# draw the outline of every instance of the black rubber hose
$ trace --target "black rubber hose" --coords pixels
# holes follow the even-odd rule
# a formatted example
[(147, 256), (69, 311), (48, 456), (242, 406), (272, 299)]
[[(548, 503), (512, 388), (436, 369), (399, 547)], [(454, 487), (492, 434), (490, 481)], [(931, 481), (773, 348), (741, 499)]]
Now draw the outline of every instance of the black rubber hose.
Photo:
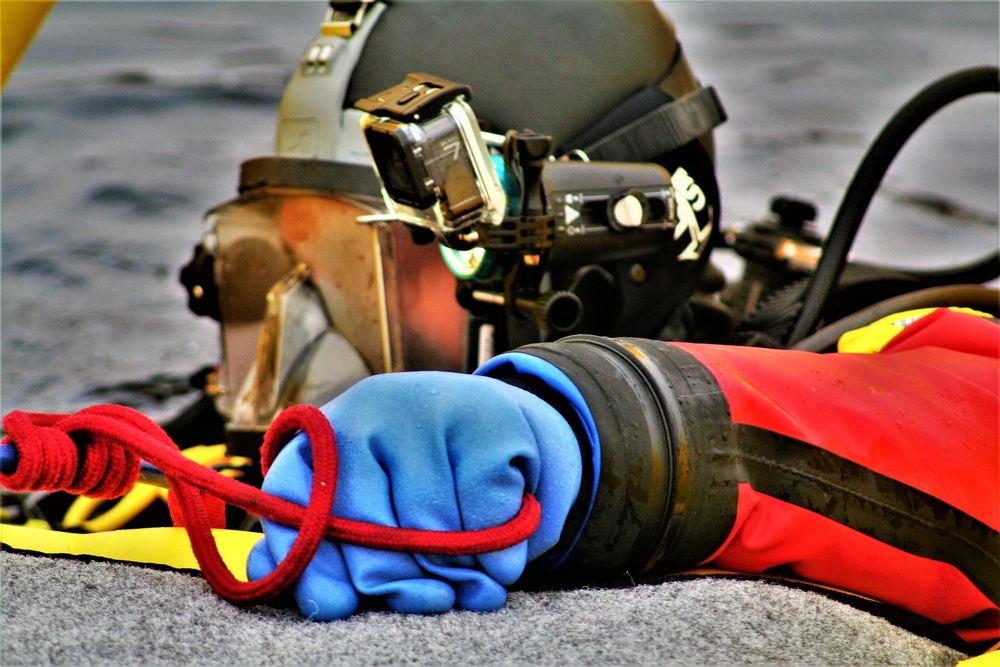
[(945, 106), (963, 97), (978, 93), (1000, 92), (1000, 70), (996, 67), (977, 67), (956, 72), (940, 79), (923, 89), (893, 116), (872, 145), (856, 171), (832, 224), (830, 232), (823, 246), (821, 258), (807, 288), (800, 313), (786, 341), (787, 346), (793, 346), (807, 336), (816, 325), (846, 262), (848, 253), (870, 203), (890, 165), (905, 143), (928, 118)]
[(883, 301), (861, 310), (822, 329), (795, 344), (792, 349), (815, 352), (823, 352), (835, 346), (840, 337), (845, 333), (868, 325), (884, 317), (897, 313), (920, 308), (951, 307), (966, 307), (986, 312), (994, 316), (1000, 315), (1000, 290), (978, 285), (954, 285), (950, 286), (930, 288), (909, 293)]
[(963, 266), (937, 270), (904, 270), (905, 273), (916, 278), (929, 287), (962, 284), (979, 284), (984, 283), (1000, 276), (1000, 253), (996, 253)]

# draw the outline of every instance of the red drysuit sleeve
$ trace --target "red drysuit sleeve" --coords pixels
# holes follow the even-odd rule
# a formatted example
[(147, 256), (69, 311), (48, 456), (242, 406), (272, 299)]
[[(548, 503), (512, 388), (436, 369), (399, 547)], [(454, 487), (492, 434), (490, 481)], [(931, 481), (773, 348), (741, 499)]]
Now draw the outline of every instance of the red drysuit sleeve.
[[(705, 365), (717, 380), (728, 401), (732, 421), (772, 431), (808, 443), (937, 498), (995, 530), (1000, 530), (1000, 399), (1000, 361), (997, 354), (1000, 329), (992, 320), (940, 309), (898, 334), (879, 354), (820, 354), (783, 350), (678, 344)], [(969, 642), (1000, 636), (1000, 610), (955, 567), (892, 547), (819, 514), (763, 494), (746, 483), (740, 485), (736, 522), (725, 544), (706, 562), (727, 569), (754, 573), (780, 567), (805, 578), (884, 600), (954, 627)]]

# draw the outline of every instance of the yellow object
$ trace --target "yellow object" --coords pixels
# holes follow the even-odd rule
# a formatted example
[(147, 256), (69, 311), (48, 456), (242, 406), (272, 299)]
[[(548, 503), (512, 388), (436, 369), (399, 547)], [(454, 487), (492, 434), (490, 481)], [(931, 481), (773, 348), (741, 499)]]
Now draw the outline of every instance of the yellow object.
[(966, 659), (957, 663), (956, 667), (1000, 667), (1000, 644), (992, 648), (987, 652), (983, 654)]
[[(877, 353), (890, 341), (910, 324), (924, 316), (938, 309), (936, 308), (924, 308), (897, 313), (885, 317), (864, 327), (844, 333), (838, 341), (838, 352), (855, 353)], [(957, 312), (962, 312), (988, 318), (992, 318), (989, 314), (968, 308), (958, 307), (948, 308)]]
[[(63, 529), (80, 528), (89, 532), (101, 532), (120, 529), (146, 509), (158, 498), (166, 502), (167, 498), (167, 489), (139, 483), (120, 499), (109, 509), (95, 518), (90, 518), (105, 500), (81, 496), (75, 499), (62, 519), (61, 525)], [(249, 465), (250, 461), (242, 457), (230, 457), (226, 455), (226, 444), (217, 445), (198, 445), (182, 450), (183, 455), (201, 465), (211, 467), (232, 466), (236, 467)], [(239, 470), (223, 469), (219, 473), (232, 477), (240, 475)]]
[(110, 508), (95, 518), (89, 518), (106, 500), (81, 496), (76, 498), (67, 511), (61, 523), (63, 529), (80, 528), (89, 532), (102, 532), (121, 529), (159, 498), (166, 503), (167, 489), (143, 484), (137, 484)]
[(5, 84), (14, 68), (30, 44), (35, 34), (54, 3), (54, 0), (0, 0), (0, 69), (2, 73), (0, 87)]
[[(162, 565), (172, 569), (187, 570), (200, 570), (184, 528), (142, 528), (87, 534), (61, 532), (14, 525), (0, 525), (0, 542), (5, 548), (45, 555), (89, 556), (124, 562)], [(264, 535), (246, 531), (217, 529), (212, 531), (223, 559), (229, 569), (238, 580), (246, 581), (246, 563), (251, 548)]]

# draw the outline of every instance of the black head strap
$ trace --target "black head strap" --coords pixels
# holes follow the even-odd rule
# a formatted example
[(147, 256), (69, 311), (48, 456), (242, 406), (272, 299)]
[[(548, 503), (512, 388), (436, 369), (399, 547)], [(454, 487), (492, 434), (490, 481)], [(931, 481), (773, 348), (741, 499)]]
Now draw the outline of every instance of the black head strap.
[(679, 42), (674, 57), (657, 85), (645, 88), (626, 100), (576, 139), (561, 147), (559, 151), (582, 150), (590, 159), (608, 161), (645, 162), (681, 147), (710, 131), (725, 121), (727, 116), (713, 87), (701, 87), (685, 96), (675, 100), (665, 90), (667, 81), (673, 74), (682, 52)]

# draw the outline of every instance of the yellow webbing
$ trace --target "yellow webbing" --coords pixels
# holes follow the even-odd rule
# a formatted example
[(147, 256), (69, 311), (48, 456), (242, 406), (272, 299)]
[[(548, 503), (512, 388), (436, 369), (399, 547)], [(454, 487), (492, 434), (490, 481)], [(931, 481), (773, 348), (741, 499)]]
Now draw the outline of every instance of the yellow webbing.
[[(126, 494), (119, 499), (109, 508), (97, 516), (93, 516), (96, 511), (105, 504), (106, 500), (82, 496), (78, 496), (69, 507), (61, 521), (61, 528), (66, 529), (80, 529), (90, 532), (112, 531), (123, 528), (153, 503), (157, 498), (167, 503), (167, 488), (138, 483)], [(239, 477), (241, 472), (238, 468), (250, 466), (250, 460), (242, 457), (227, 456), (225, 443), (216, 445), (196, 445), (180, 451), (185, 457), (204, 466), (216, 468), (223, 475), (231, 477)]]
[[(200, 570), (185, 529), (169, 527), (128, 529), (84, 534), (47, 530), (16, 525), (0, 525), (0, 543), (6, 548), (46, 555), (90, 556), (116, 561), (159, 565), (174, 569)], [(223, 559), (234, 576), (241, 581), (246, 581), (246, 563), (250, 549), (263, 535), (259, 533), (226, 529), (217, 529), (212, 531)]]

